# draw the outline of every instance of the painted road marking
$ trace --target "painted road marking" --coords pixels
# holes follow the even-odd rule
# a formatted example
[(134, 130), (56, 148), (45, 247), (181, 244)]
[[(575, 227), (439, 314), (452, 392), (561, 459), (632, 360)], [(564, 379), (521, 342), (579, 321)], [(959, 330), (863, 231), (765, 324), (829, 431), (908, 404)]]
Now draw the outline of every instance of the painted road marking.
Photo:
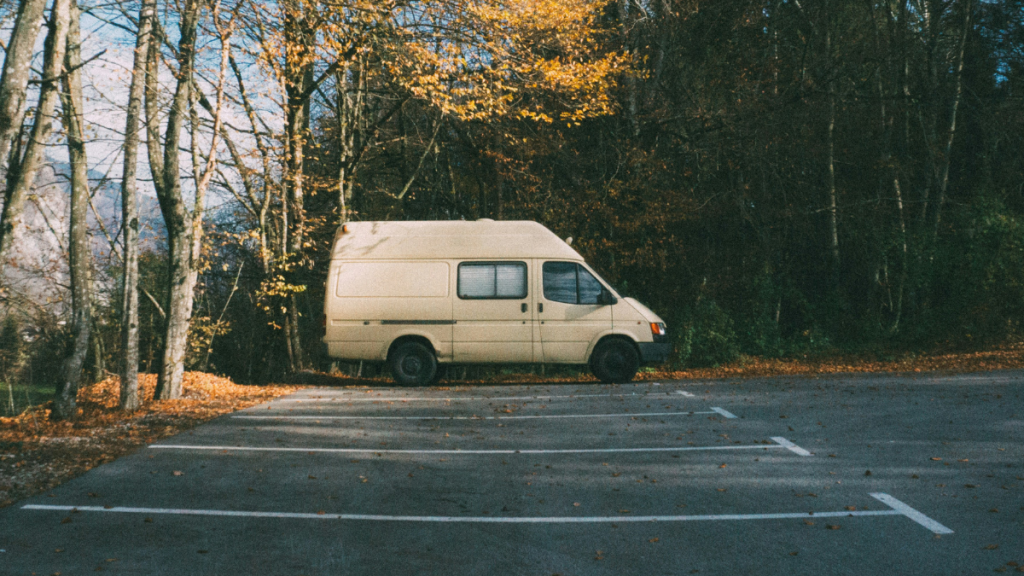
[[(298, 403), (313, 402), (334, 403), (369, 402), (403, 402), (420, 401), (431, 402), (496, 400), (501, 401), (566, 399), (585, 398), (612, 398), (627, 397), (644, 398), (659, 397), (661, 393), (654, 394), (650, 393), (631, 393), (629, 394), (588, 394), (566, 395), (548, 395), (505, 397), (439, 397), (435, 398), (425, 397), (370, 397), (348, 398), (339, 397), (323, 398), (315, 398), (281, 399), (273, 402), (280, 403), (291, 402)], [(691, 393), (682, 393), (683, 395), (693, 397)]]
[(362, 448), (308, 448), (221, 446), (153, 444), (148, 447), (154, 449), (219, 451), (223, 452), (240, 451), (274, 452), (362, 454), (370, 453), (377, 454), (451, 454), (474, 455), (499, 454), (568, 454), (668, 452), (768, 449), (779, 448), (789, 448), (785, 444), (780, 443), (772, 445), (738, 445), (691, 447), (610, 448), (590, 449), (384, 449)]
[(686, 391), (676, 391), (675, 394), (681, 395), (687, 397), (694, 397), (694, 394), (691, 393)]
[(719, 414), (728, 419), (734, 419), (738, 417), (723, 408), (718, 407), (712, 407), (711, 410)]
[[(635, 417), (643, 417), (686, 416), (703, 414), (722, 413), (718, 408), (711, 412), (671, 412), (637, 413), (591, 414), (545, 415), (503, 416), (367, 416), (318, 416), (300, 415), (296, 416), (280, 415), (236, 415), (232, 418), (241, 419), (280, 420), (500, 420), (523, 419), (551, 419), (584, 418)], [(728, 418), (736, 416), (725, 416)]]
[(21, 510), (150, 514), (227, 517), (281, 518), (290, 519), (376, 521), (405, 522), (466, 523), (564, 524), (583, 523), (611, 523), (760, 520), (889, 516), (906, 516), (937, 534), (950, 534), (952, 531), (899, 501), (886, 494), (873, 492), (872, 496), (890, 506), (889, 510), (749, 514), (641, 516), (527, 517), (457, 516), (422, 516), (330, 513), (323, 512), (311, 513), (195, 509), (87, 506), (45, 505), (30, 504), (23, 506)]
[(783, 437), (771, 437), (771, 440), (775, 441), (780, 445), (797, 454), (804, 456), (811, 456), (812, 454), (808, 451), (796, 445)]
[(952, 534), (953, 530), (928, 517), (888, 494), (884, 493), (870, 493), (871, 496), (889, 506), (898, 512), (936, 534)]

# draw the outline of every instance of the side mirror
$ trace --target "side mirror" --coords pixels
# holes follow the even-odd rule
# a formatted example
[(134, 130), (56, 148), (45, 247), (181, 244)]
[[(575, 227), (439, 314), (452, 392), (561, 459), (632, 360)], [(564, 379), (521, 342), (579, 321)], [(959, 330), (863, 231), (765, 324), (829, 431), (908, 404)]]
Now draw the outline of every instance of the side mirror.
[(598, 296), (597, 301), (598, 305), (613, 305), (617, 303), (617, 299), (606, 289), (602, 289)]

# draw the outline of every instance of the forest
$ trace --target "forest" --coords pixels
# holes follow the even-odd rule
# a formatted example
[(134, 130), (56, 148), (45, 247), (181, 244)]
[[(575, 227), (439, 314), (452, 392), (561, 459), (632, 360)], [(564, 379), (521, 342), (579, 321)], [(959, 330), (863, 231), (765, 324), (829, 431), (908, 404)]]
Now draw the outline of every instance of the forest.
[(715, 366), (749, 357), (799, 357), (845, 353), (885, 357), (936, 349), (972, 350), (1020, 342), (1024, 317), (1024, 0), (276, 0), (129, 0), (106, 3), (71, 0), (2, 0), (0, 10), (3, 68), (0, 83), (0, 176), (4, 184), (0, 240), (0, 403), (13, 412), (17, 395), (44, 388), (55, 419), (74, 418), (76, 390), (111, 375), (120, 375), (120, 405), (127, 411), (139, 406), (138, 373), (157, 373), (156, 398), (176, 398), (185, 370), (217, 373), (244, 383), (269, 383), (305, 370), (356, 370), (321, 356), (319, 339), (329, 244), (339, 224), (362, 220), (536, 220), (566, 239), (620, 292), (643, 301), (668, 321), (675, 367)]

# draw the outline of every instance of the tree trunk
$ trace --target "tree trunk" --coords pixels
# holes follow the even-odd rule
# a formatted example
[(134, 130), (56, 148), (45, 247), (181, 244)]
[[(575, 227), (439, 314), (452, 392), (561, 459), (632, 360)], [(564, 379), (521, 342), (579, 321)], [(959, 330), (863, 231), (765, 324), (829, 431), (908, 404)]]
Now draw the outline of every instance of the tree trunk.
[[(313, 83), (313, 68), (305, 54), (309, 42), (307, 24), (298, 6), (288, 4), (285, 17), (285, 41), (290, 48), (286, 54), (285, 73), (286, 111), (286, 174), (284, 179), (286, 211), (289, 218), (288, 239), (284, 246), (286, 261), (293, 266), (297, 265), (302, 253), (305, 240), (304, 177), (305, 142), (309, 132), (309, 89)], [(289, 297), (287, 304), (286, 337), (288, 341), (290, 368), (293, 372), (302, 370), (305, 366), (300, 337), (299, 324), (300, 314), (295, 297)]]
[(66, 47), (70, 0), (55, 0), (51, 13), (44, 49), (44, 66), (38, 103), (31, 134), (22, 158), (11, 155), (8, 167), (3, 211), (0, 215), (0, 262), (3, 262), (13, 239), (13, 232), (21, 222), (26, 194), (33, 188), (38, 171), (43, 162), (45, 149), (50, 135), (54, 113), (59, 96), (58, 88)]
[(949, 124), (943, 149), (937, 176), (937, 195), (935, 199), (932, 222), (932, 237), (934, 242), (938, 235), (938, 229), (941, 219), (941, 212), (945, 202), (948, 187), (950, 159), (957, 126), (957, 115), (962, 93), (962, 77), (964, 64), (965, 48), (971, 26), (973, 5), (971, 1), (967, 0), (962, 34), (958, 52), (956, 65), (954, 97), (950, 114)]
[(121, 188), (122, 204), (124, 258), (123, 281), (124, 291), (121, 308), (121, 339), (123, 354), (120, 376), (120, 407), (126, 411), (134, 411), (141, 405), (138, 392), (139, 340), (138, 246), (139, 230), (139, 219), (136, 188), (136, 177), (140, 118), (146, 70), (146, 62), (152, 30), (152, 19), (155, 14), (156, 0), (145, 0), (140, 10), (138, 35), (134, 58), (125, 130), (123, 175)]
[(11, 150), (18, 147), (12, 145), (13, 140), (19, 137), (26, 109), (26, 93), (31, 70), (30, 65), (43, 16), (46, 0), (22, 0), (19, 4), (17, 18), (7, 48), (0, 84), (0, 168), (6, 166)]
[[(88, 169), (82, 126), (81, 56), (80, 51), (79, 12), (77, 5), (67, 0), (63, 0), (63, 7), (56, 3), (54, 10), (63, 10), (68, 13), (67, 46), (64, 62), (67, 72), (63, 78), (62, 106), (71, 170), (71, 203), (69, 254), (69, 264), (72, 298), (72, 325), (73, 343), (64, 361), (62, 380), (57, 387), (50, 418), (57, 420), (74, 419), (76, 401), (90, 340), (91, 316), (91, 252), (87, 219), (89, 198)], [(60, 19), (59, 12), (53, 19)]]
[(835, 181), (834, 142), (834, 134), (836, 118), (836, 98), (834, 82), (834, 61), (832, 51), (832, 36), (831, 13), (827, 11), (825, 26), (825, 40), (828, 81), (827, 90), (828, 121), (827, 128), (827, 159), (826, 184), (828, 199), (829, 246), (831, 273), (835, 283), (837, 283), (840, 263), (840, 256), (837, 217), (837, 194)]
[[(151, 165), (154, 180), (160, 180), (160, 185), (155, 186), (168, 235), (168, 265), (169, 295), (164, 346), (157, 386), (154, 395), (156, 399), (180, 398), (189, 324), (192, 312), (194, 283), (196, 277), (192, 255), (193, 221), (182, 194), (180, 167), (180, 137), (185, 116), (191, 103), (191, 89), (199, 8), (199, 0), (187, 0), (181, 15), (179, 44), (177, 57), (178, 65), (176, 90), (169, 110), (163, 148), (163, 157), (158, 166)], [(155, 90), (147, 90), (147, 130), (150, 136), (148, 144), (151, 158), (159, 155), (158, 142), (154, 142), (152, 133), (158, 129), (159, 120), (156, 116)], [(155, 56), (155, 49), (148, 51), (151, 57)], [(155, 70), (155, 62), (150, 62), (150, 69)], [(201, 211), (201, 206), (196, 206), (195, 211)]]

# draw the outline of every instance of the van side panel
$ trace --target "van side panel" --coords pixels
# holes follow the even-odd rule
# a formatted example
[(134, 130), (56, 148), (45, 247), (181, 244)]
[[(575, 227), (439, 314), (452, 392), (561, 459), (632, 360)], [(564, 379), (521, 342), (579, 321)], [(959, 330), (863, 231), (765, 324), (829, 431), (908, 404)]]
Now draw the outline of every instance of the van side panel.
[(354, 360), (384, 360), (391, 342), (404, 335), (418, 335), (426, 338), (432, 343), (440, 361), (450, 359), (452, 338), (451, 265), (447, 261), (392, 260), (388, 261), (332, 261), (325, 312), (327, 317), (326, 340), (330, 357)]

